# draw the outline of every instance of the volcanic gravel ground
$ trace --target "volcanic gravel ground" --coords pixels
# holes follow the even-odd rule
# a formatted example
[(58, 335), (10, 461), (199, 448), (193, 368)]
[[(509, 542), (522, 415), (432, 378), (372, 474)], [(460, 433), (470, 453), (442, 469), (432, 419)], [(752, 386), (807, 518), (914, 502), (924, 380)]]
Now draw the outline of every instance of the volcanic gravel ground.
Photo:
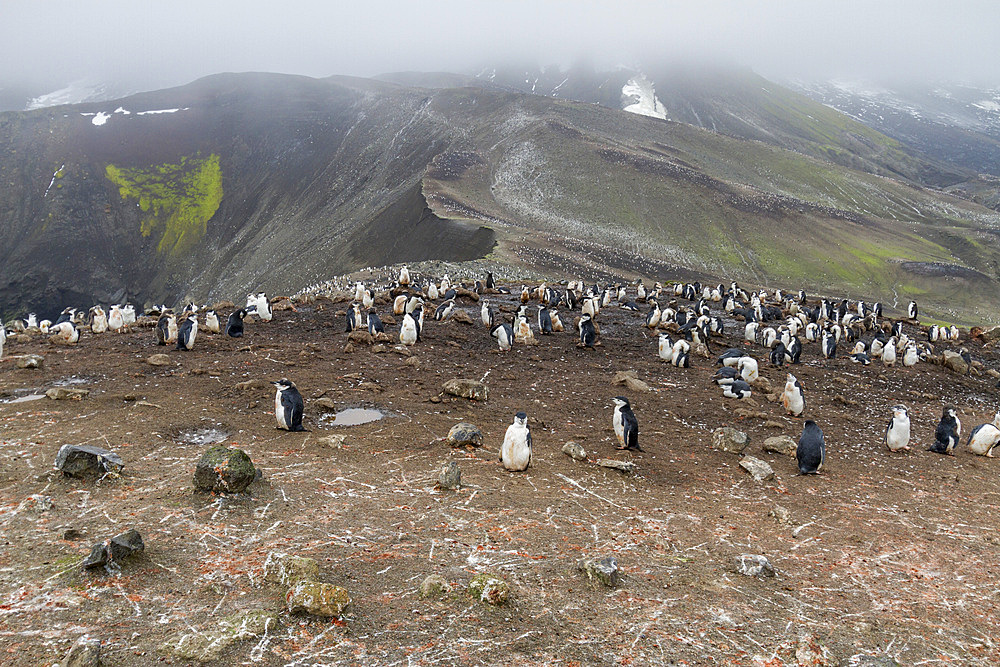
[[(0, 663), (15, 665), (51, 664), (85, 633), (103, 640), (103, 665), (188, 664), (169, 648), (185, 633), (211, 632), (222, 618), (260, 609), (277, 612), (281, 625), (227, 647), (216, 664), (308, 665), (571, 664), (795, 665), (800, 642), (824, 645), (839, 662), (861, 653), (896, 656), (902, 664), (997, 665), (1000, 589), (997, 578), (1000, 461), (974, 456), (961, 446), (954, 458), (925, 452), (944, 404), (957, 406), (965, 432), (993, 417), (999, 397), (989, 376), (961, 377), (928, 363), (909, 369), (820, 359), (817, 344), (808, 344), (796, 373), (805, 388), (807, 413), (826, 433), (827, 462), (820, 476), (798, 476), (794, 458), (761, 452), (763, 438), (783, 434), (797, 439), (803, 425), (756, 390), (751, 402), (726, 399), (711, 381), (715, 359), (692, 358), (692, 369), (675, 369), (658, 360), (656, 336), (640, 326), (643, 318), (611, 306), (600, 313), (603, 347), (578, 350), (573, 332), (538, 337), (539, 344), (501, 355), (479, 319), (479, 304), (460, 300), (476, 324), (428, 321), (412, 358), (358, 344), (345, 353), (343, 304), (320, 299), (265, 323), (248, 320), (244, 339), (201, 333), (191, 353), (156, 348), (152, 329), (84, 337), (74, 349), (44, 342), (8, 343), (6, 355), (45, 354), (44, 370), (20, 370), (6, 357), (0, 366), (0, 381), (9, 398), (71, 380), (92, 393), (81, 401), (40, 400), (0, 404)], [(346, 587), (353, 601), (340, 621), (287, 614), (283, 589), (262, 581), (262, 564), (272, 550), (315, 558), (324, 581)], [(245, 448), (264, 475), (245, 495), (220, 497), (192, 492), (193, 467), (211, 439)], [(99, 445), (120, 453), (126, 465), (121, 477), (94, 482), (63, 478), (51, 470), (56, 453), (63, 443)], [(629, 395), (640, 426), (641, 453), (615, 452), (610, 397), (627, 392), (611, 382), (619, 370), (634, 370), (653, 390)], [(91, 545), (131, 527), (142, 532), (146, 551), (116, 573), (77, 571)], [(306, 434), (275, 430), (272, 388), (239, 389), (238, 382), (292, 378), (306, 398)], [(769, 483), (756, 483), (738, 466), (739, 456), (710, 450), (711, 430), (728, 424), (751, 435), (748, 453), (770, 462), (778, 477)], [(531, 469), (509, 474), (496, 460), (503, 433), (519, 409), (528, 412), (535, 445)], [(374, 407), (388, 414), (383, 420), (347, 428), (321, 425), (320, 396), (342, 407)], [(892, 404), (910, 407), (913, 453), (891, 455), (881, 442)], [(509, 603), (494, 608), (466, 595), (464, 587), (479, 572), (499, 573), (512, 587)], [(624, 574), (618, 589), (596, 588), (576, 570), (579, 558), (614, 555)], [(483, 379), (490, 389), (485, 403), (440, 396), (442, 382), (455, 377)], [(778, 575), (760, 580), (735, 573), (733, 558), (743, 553), (767, 555)], [(480, 426), (485, 447), (454, 450), (442, 439), (459, 420)], [(436, 572), (454, 586), (446, 598), (423, 601), (416, 592), (422, 579)], [(461, 465), (463, 486), (458, 492), (436, 489), (437, 472), (450, 459)], [(768, 368), (762, 348), (751, 347), (764, 375), (780, 393), (787, 369)], [(632, 477), (595, 464), (602, 457), (636, 462)], [(582, 443), (591, 459), (578, 463), (559, 451), (568, 439)], [(716, 353), (743, 342), (740, 326), (711, 345)], [(168, 353), (173, 364), (157, 368), (144, 360), (157, 351)], [(975, 356), (996, 367), (994, 352), (967, 342)], [(347, 434), (342, 449), (320, 442), (330, 433)], [(31, 494), (51, 497), (52, 509), (32, 508)], [(790, 511), (788, 522), (770, 515), (776, 504)], [(490, 296), (510, 314), (514, 300)], [(737, 417), (738, 407), (766, 416)], [(62, 539), (71, 527), (84, 537)]]

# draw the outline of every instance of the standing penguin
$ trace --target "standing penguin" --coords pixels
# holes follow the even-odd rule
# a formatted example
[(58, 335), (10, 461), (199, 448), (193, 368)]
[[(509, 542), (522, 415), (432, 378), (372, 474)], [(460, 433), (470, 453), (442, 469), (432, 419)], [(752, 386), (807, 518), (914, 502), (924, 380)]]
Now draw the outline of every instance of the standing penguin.
[(883, 347), (881, 358), (884, 365), (887, 366), (894, 366), (896, 359), (896, 343), (894, 338), (890, 338)]
[(539, 333), (545, 335), (553, 333), (552, 323), (548, 308), (544, 306), (539, 306), (537, 315), (538, 319)]
[(244, 319), (247, 313), (246, 309), (240, 309), (230, 314), (227, 321), (226, 330), (226, 334), (231, 337), (242, 337), (244, 332)]
[(490, 333), (497, 341), (501, 352), (506, 352), (510, 350), (514, 341), (514, 334), (512, 326), (504, 322), (500, 322), (491, 329)]
[(907, 308), (908, 316), (909, 320), (916, 320), (918, 316), (918, 307), (916, 301), (910, 301)]
[(212, 310), (207, 310), (205, 314), (205, 328), (210, 332), (216, 334), (220, 332), (220, 323), (216, 311)]
[(192, 313), (181, 323), (178, 328), (176, 350), (190, 351), (194, 346), (198, 330), (198, 323), (197, 316)]
[(300, 393), (294, 384), (285, 377), (280, 380), (270, 382), (276, 387), (275, 404), (275, 416), (277, 423), (277, 428), (292, 431), (306, 431), (302, 425), (302, 420), (304, 409), (304, 402)]
[(835, 358), (837, 345), (836, 339), (834, 335), (828, 331), (824, 331), (822, 336), (821, 347), (823, 356), (828, 359)]
[(405, 294), (401, 294), (394, 298), (393, 307), (393, 314), (399, 316), (404, 314), (408, 299)]
[(822, 430), (811, 420), (806, 420), (804, 427), (797, 446), (796, 457), (800, 474), (818, 474), (825, 460), (825, 443)]
[(266, 293), (262, 292), (256, 295), (256, 316), (262, 321), (268, 322), (272, 320), (273, 314)]
[(500, 453), (500, 460), (508, 471), (524, 471), (530, 466), (532, 442), (530, 430), (527, 424), (527, 414), (519, 411), (515, 416), (513, 423), (507, 428)]
[(958, 444), (961, 433), (961, 424), (957, 416), (954, 408), (950, 406), (946, 406), (943, 410), (941, 419), (937, 427), (935, 434), (935, 442), (927, 450), (941, 454), (954, 455), (954, 448)]
[(403, 286), (408, 286), (410, 283), (410, 277), (408, 269), (405, 265), (400, 269), (398, 283)]
[(410, 346), (414, 345), (419, 340), (419, 323), (412, 313), (406, 313), (403, 318), (400, 331), (400, 341), (403, 345)]
[(619, 396), (612, 399), (615, 406), (613, 417), (613, 427), (619, 442), (618, 449), (623, 450), (632, 449), (643, 451), (638, 443), (638, 423), (627, 398)]
[(805, 404), (803, 390), (801, 384), (793, 374), (788, 373), (786, 382), (782, 396), (782, 402), (787, 412), (796, 417), (800, 416), (804, 410)]
[(384, 325), (378, 316), (374, 307), (370, 307), (368, 313), (368, 330), (370, 335), (374, 336), (379, 333), (384, 333)]
[(166, 345), (177, 342), (178, 328), (176, 318), (171, 312), (164, 312), (158, 319), (155, 329), (155, 334), (157, 345)]
[(581, 318), (579, 326), (580, 332), (580, 340), (578, 347), (594, 349), (598, 344), (598, 335), (590, 314), (584, 314)]
[(99, 304), (90, 309), (91, 321), (90, 325), (92, 333), (98, 334), (103, 333), (108, 330), (108, 320), (104, 310), (103, 310)]
[(125, 326), (124, 322), (124, 318), (120, 305), (111, 305), (108, 317), (108, 328), (117, 333)]
[(971, 433), (967, 443), (969, 450), (975, 454), (988, 457), (993, 458), (992, 449), (1000, 443), (1000, 412), (998, 412), (995, 417), (993, 422), (980, 425), (975, 428)]
[(910, 438), (910, 422), (906, 407), (902, 405), (897, 405), (892, 408), (893, 412), (893, 416), (888, 423), (885, 435), (885, 443), (891, 452), (902, 451), (909, 451), (908, 443)]
[(490, 310), (489, 301), (483, 300), (481, 307), (481, 320), (484, 326), (491, 326), (493, 316)]
[(454, 299), (449, 299), (438, 306), (435, 311), (434, 316), (435, 321), (443, 321), (448, 319), (452, 314), (454, 307)]
[(492, 272), (487, 272), (486, 283), (485, 281), (485, 286), (487, 290), (494, 290), (496, 286), (494, 276)]
[(558, 313), (555, 309), (549, 309), (549, 315), (552, 325), (552, 332), (564, 332), (564, 327)]

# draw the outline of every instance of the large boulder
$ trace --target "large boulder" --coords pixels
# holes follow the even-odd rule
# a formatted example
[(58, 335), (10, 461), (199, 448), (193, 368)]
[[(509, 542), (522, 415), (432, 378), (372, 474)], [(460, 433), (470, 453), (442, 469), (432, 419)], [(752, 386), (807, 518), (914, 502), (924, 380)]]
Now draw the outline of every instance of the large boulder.
[(737, 430), (731, 427), (722, 427), (713, 430), (711, 445), (714, 449), (726, 452), (738, 454), (742, 454), (749, 444), (749, 438), (746, 433)]
[(118, 475), (123, 467), (123, 462), (118, 454), (99, 447), (88, 445), (67, 445), (62, 446), (57, 454), (55, 461), (55, 467), (66, 475), (74, 477), (98, 477), (109, 473)]
[(943, 353), (942, 365), (954, 372), (961, 375), (965, 375), (969, 373), (969, 366), (959, 353), (949, 350), (945, 350)]
[(33, 354), (25, 355), (14, 357), (16, 369), (41, 369), (44, 365), (44, 356)]
[(487, 400), (488, 392), (486, 385), (474, 379), (455, 378), (444, 383), (443, 388), (444, 393), (471, 400), (482, 401)]
[(199, 491), (221, 493), (239, 493), (245, 491), (255, 479), (256, 470), (250, 457), (241, 449), (215, 445), (207, 450), (198, 462), (194, 476), (194, 487)]
[(318, 616), (331, 617), (340, 617), (350, 602), (348, 592), (344, 588), (329, 584), (312, 581), (300, 581), (290, 588), (286, 596), (286, 604), (290, 613), (306, 613)]
[(480, 447), (483, 443), (483, 435), (479, 428), (472, 424), (465, 422), (461, 422), (452, 427), (447, 435), (448, 443), (453, 447), (469, 446)]

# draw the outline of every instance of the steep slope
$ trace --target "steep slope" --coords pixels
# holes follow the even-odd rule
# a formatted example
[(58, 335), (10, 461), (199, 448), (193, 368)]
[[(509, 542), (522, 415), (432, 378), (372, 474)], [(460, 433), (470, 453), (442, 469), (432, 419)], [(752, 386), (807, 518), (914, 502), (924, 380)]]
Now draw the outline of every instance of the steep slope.
[(962, 199), (776, 146), (589, 104), (482, 87), (420, 89), (375, 80), (245, 74), (213, 76), (183, 87), (108, 102), (0, 115), (0, 307), (6, 316), (28, 308), (50, 313), (66, 305), (130, 299), (138, 303), (239, 297), (251, 288), (287, 292), (363, 266), (427, 259), (466, 260), (486, 256), (564, 275), (567, 271), (657, 279), (688, 275), (801, 284), (809, 290), (896, 300), (918, 297), (926, 312), (963, 320), (995, 319), (1000, 256), (997, 213)]

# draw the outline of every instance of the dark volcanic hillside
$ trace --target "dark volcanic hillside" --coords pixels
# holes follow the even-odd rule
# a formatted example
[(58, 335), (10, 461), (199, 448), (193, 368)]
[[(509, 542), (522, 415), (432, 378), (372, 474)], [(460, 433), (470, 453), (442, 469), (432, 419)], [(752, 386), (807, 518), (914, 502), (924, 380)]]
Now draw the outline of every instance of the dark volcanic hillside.
[[(678, 267), (704, 276), (801, 285), (811, 291), (883, 299), (890, 307), (917, 297), (927, 314), (963, 321), (993, 320), (1000, 304), (999, 214), (972, 202), (920, 185), (921, 161), (912, 162), (887, 139), (811, 101), (828, 115), (791, 107), (781, 112), (788, 128), (814, 131), (792, 150), (778, 146), (597, 106), (490, 87), (422, 88), (375, 80), (230, 73), (207, 78), (187, 86), (106, 102), (0, 115), (0, 310), (6, 317), (31, 308), (47, 314), (64, 306), (129, 299), (137, 303), (239, 297), (251, 288), (283, 293), (363, 266), (428, 259), (465, 260), (486, 256), (536, 270), (651, 278)], [(466, 80), (448, 76), (396, 76), (397, 80), (449, 87)], [(823, 136), (835, 149), (833, 158), (816, 149)], [(747, 97), (742, 115), (751, 124), (755, 100)], [(884, 164), (913, 167), (895, 173)]]

